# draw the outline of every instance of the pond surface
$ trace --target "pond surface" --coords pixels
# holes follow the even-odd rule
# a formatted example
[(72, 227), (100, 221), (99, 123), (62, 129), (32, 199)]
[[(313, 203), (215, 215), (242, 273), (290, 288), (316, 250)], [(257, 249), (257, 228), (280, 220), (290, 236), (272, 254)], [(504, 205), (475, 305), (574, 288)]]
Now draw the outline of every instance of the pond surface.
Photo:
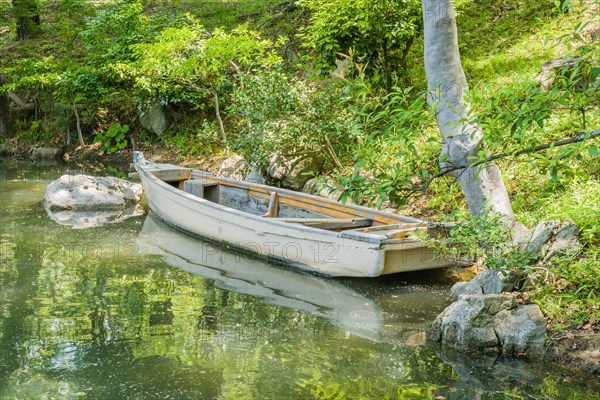
[[(329, 279), (269, 265), (189, 238), (173, 230), (152, 215), (132, 218), (120, 223), (89, 229), (74, 229), (53, 223), (39, 203), (47, 184), (66, 171), (95, 173), (60, 164), (20, 165), (3, 160), (0, 169), (0, 399), (77, 398), (104, 399), (364, 399), (436, 399), (513, 398), (581, 399), (600, 398), (595, 378), (584, 375), (575, 376), (555, 366), (499, 358), (467, 359), (421, 345), (423, 334), (437, 314), (450, 303), (448, 279), (444, 271), (399, 275), (369, 280)], [(101, 171), (115, 175), (116, 170)]]

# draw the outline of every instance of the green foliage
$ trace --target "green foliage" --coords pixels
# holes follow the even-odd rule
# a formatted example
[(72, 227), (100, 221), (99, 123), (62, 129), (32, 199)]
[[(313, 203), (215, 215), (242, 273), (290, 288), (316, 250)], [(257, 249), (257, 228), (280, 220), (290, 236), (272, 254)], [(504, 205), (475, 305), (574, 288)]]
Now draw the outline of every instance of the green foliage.
[(113, 123), (104, 133), (100, 133), (96, 135), (95, 142), (102, 142), (101, 151), (109, 154), (115, 152), (115, 151), (124, 149), (128, 145), (128, 141), (125, 138), (126, 133), (129, 131), (129, 126), (125, 125), (121, 126), (120, 123)]
[(53, 56), (48, 57), (40, 57), (36, 58), (32, 57), (17, 60), (13, 65), (8, 65), (0, 70), (0, 74), (2, 74), (6, 83), (0, 86), (0, 93), (5, 93), (10, 91), (15, 92), (34, 90), (42, 91), (49, 90), (53, 90), (59, 78), (60, 67)]
[(549, 319), (554, 329), (561, 330), (572, 328), (597, 329), (600, 321), (600, 275), (598, 271), (600, 267), (600, 250), (596, 247), (591, 247), (581, 259), (575, 260), (571, 257), (565, 257), (556, 261), (552, 268), (544, 272), (543, 281), (532, 288), (532, 300), (540, 305), (545, 314)]
[(211, 121), (204, 119), (200, 120), (192, 119), (189, 124), (180, 125), (175, 133), (168, 135), (161, 135), (161, 143), (167, 146), (172, 146), (177, 151), (181, 153), (181, 158), (186, 159), (194, 159), (201, 156), (210, 156), (220, 151), (220, 135), (216, 121)]
[[(270, 155), (277, 151), (319, 151), (335, 165), (335, 158), (348, 161), (355, 143), (361, 139), (363, 130), (351, 109), (354, 100), (352, 94), (333, 82), (320, 85), (307, 83), (292, 77), (280, 71), (267, 71), (244, 76), (234, 87), (229, 112), (236, 122), (238, 136), (236, 147), (249, 160), (261, 166), (265, 166)], [(337, 150), (337, 154), (332, 154), (333, 147)]]
[(143, 6), (140, 0), (111, 0), (99, 7), (94, 16), (88, 19), (85, 28), (80, 34), (83, 43), (86, 48), (87, 58), (90, 63), (98, 67), (105, 68), (114, 63), (131, 59), (132, 55), (129, 46), (148, 40), (150, 29), (149, 18), (143, 14)]
[(39, 120), (35, 120), (27, 127), (27, 123), (23, 123), (19, 133), (18, 137), (24, 141), (29, 144), (44, 143), (49, 142), (53, 135), (51, 130), (49, 128), (44, 122)]
[(431, 244), (439, 255), (458, 261), (463, 260), (472, 260), (480, 263), (487, 268), (499, 270), (504, 273), (514, 270), (530, 272), (534, 261), (539, 257), (534, 254), (521, 250), (519, 246), (513, 244), (511, 233), (504, 220), (502, 215), (489, 212), (482, 216), (475, 216), (465, 212), (455, 212), (448, 216), (444, 217), (441, 222), (456, 222), (450, 230), (447, 238), (423, 237), (425, 241)]
[(301, 0), (297, 3), (310, 11), (310, 24), (303, 28), (299, 35), (305, 47), (315, 50), (319, 56), (317, 60), (317, 69), (330, 70), (340, 53), (353, 55), (352, 62), (357, 61), (363, 63), (377, 63), (376, 72), (380, 67), (388, 77), (388, 88), (390, 85), (389, 74), (404, 66), (406, 55), (421, 24), (420, 1), (412, 0), (391, 1), (385, 0)]
[(527, 216), (531, 219), (563, 219), (568, 218), (572, 219), (577, 223), (581, 230), (581, 237), (587, 244), (595, 246), (600, 242), (600, 201), (600, 182), (597, 180), (574, 180), (565, 187), (564, 192), (552, 194), (541, 200), (538, 205), (539, 209), (533, 216)]
[(436, 168), (438, 149), (436, 145), (439, 139), (428, 134), (427, 130), (434, 120), (433, 115), (426, 107), (426, 93), (417, 93), (411, 88), (393, 87), (389, 93), (383, 93), (372, 90), (360, 79), (345, 88), (351, 96), (360, 100), (353, 111), (357, 115), (365, 135), (354, 149), (352, 173), (345, 172), (336, 177), (344, 189), (342, 200), (349, 198), (358, 203), (362, 200), (380, 207), (386, 200), (394, 204), (404, 204), (412, 191), (429, 178), (430, 172)]
[(158, 99), (164, 104), (186, 103), (198, 108), (204, 108), (206, 100), (221, 90), (240, 69), (248, 71), (270, 67), (279, 63), (281, 59), (271, 50), (276, 44), (269, 40), (260, 38), (258, 33), (241, 26), (229, 32), (218, 29), (211, 33), (207, 32), (202, 26), (193, 21), (190, 25), (177, 28), (168, 28), (162, 31), (154, 42), (132, 45), (131, 51), (134, 61), (128, 64), (121, 64), (118, 69), (123, 74), (127, 74), (133, 78), (138, 89), (147, 96)]

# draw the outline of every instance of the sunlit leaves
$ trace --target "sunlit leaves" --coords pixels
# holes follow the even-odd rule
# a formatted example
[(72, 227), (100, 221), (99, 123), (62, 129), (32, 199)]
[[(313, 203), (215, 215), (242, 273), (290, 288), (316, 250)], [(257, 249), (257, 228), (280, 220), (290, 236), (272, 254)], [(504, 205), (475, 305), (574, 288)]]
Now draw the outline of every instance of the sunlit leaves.
[(131, 46), (134, 61), (119, 67), (120, 71), (131, 75), (135, 82), (136, 87), (148, 96), (160, 99), (164, 104), (185, 102), (198, 107), (225, 83), (231, 80), (240, 70), (249, 71), (258, 68), (269, 68), (279, 63), (280, 59), (272, 50), (276, 45), (273, 41), (261, 38), (259, 34), (242, 25), (229, 33), (219, 29), (211, 33), (207, 31), (195, 21), (189, 25), (176, 28), (167, 28), (151, 43), (141, 43)]
[(417, 34), (421, 19), (420, 2), (413, 0), (392, 1), (382, 0), (301, 0), (297, 3), (310, 11), (310, 23), (299, 33), (305, 47), (315, 50), (320, 55), (316, 61), (319, 69), (328, 70), (332, 68), (338, 53), (353, 54), (352, 58), (363, 64), (371, 62), (378, 62), (378, 68), (397, 70), (403, 61), (402, 51), (410, 45), (409, 40)]

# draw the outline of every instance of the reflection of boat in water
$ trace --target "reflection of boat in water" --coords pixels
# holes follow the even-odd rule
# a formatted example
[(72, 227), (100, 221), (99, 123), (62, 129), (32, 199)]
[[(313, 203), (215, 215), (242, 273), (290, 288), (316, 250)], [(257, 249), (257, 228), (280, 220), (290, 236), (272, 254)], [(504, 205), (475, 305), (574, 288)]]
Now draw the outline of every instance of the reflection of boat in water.
[(266, 303), (300, 310), (327, 319), (340, 328), (354, 335), (372, 340), (379, 340), (383, 327), (383, 317), (377, 304), (363, 295), (336, 281), (295, 270), (288, 270), (282, 267), (270, 264), (262, 259), (253, 259), (222, 247), (187, 236), (172, 228), (151, 213), (147, 217), (139, 237), (139, 249), (142, 253), (159, 255), (170, 265), (215, 281), (217, 286), (226, 290), (262, 297)]

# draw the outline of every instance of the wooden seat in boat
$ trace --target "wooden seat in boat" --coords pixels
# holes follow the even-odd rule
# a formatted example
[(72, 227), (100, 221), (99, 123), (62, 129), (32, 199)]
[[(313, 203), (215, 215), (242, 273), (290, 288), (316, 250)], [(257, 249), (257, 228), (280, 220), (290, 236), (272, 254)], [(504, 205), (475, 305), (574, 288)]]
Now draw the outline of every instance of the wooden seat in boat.
[(371, 226), (373, 224), (373, 220), (368, 218), (276, 218), (277, 220), (289, 223), (299, 224), (322, 229), (333, 230), (341, 230), (365, 227)]

